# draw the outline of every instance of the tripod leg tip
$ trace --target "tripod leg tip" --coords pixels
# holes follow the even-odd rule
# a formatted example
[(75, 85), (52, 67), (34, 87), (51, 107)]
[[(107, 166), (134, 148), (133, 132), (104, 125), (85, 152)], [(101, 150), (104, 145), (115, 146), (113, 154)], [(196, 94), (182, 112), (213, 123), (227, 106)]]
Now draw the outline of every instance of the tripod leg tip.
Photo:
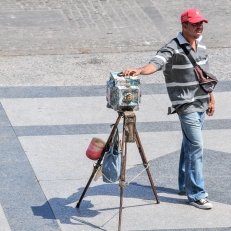
[(76, 204), (76, 208), (79, 208), (80, 207), (80, 203), (79, 202)]

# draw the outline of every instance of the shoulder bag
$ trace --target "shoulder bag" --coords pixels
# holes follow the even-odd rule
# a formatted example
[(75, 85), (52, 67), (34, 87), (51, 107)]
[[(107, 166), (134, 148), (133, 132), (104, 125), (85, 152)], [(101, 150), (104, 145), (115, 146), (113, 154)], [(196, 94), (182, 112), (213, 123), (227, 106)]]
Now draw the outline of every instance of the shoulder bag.
[(116, 132), (114, 136), (107, 152), (106, 151), (104, 157), (103, 161), (102, 168), (103, 181), (107, 183), (113, 183), (119, 180), (120, 176), (121, 164), (121, 159), (122, 151), (120, 150), (119, 143), (119, 136), (118, 129), (116, 129)]
[(187, 56), (194, 67), (194, 70), (196, 74), (197, 78), (202, 89), (207, 93), (211, 93), (214, 89), (217, 83), (218, 83), (218, 79), (212, 74), (207, 72), (199, 65), (196, 62), (189, 52), (185, 45), (186, 44), (180, 44), (177, 38), (173, 39), (176, 41), (183, 50)]

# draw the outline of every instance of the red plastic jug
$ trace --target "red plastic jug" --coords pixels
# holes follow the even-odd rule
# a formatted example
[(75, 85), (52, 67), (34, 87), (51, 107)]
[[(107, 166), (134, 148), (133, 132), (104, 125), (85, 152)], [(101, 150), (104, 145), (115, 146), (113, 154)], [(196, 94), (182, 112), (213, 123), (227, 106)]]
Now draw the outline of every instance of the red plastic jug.
[(86, 152), (86, 156), (91, 159), (94, 160), (98, 160), (101, 155), (106, 143), (102, 140), (102, 139), (94, 137), (91, 141), (89, 146)]

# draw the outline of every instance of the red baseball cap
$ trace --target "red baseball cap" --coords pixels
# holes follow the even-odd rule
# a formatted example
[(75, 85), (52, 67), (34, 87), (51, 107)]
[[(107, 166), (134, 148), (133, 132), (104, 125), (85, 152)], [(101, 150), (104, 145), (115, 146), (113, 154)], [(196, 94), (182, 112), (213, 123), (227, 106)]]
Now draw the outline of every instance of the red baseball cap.
[(208, 22), (209, 21), (204, 18), (203, 17), (199, 10), (198, 10), (194, 8), (192, 8), (185, 10), (181, 15), (181, 23), (185, 22), (196, 23), (203, 21), (203, 22), (208, 23)]

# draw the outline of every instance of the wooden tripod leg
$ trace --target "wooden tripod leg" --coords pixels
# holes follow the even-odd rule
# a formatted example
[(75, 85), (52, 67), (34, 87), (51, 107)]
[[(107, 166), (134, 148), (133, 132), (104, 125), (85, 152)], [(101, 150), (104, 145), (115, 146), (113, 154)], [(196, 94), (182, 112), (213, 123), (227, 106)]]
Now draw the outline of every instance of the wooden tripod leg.
[(123, 115), (122, 113), (119, 113), (118, 117), (115, 124), (114, 125), (109, 137), (106, 143), (101, 155), (96, 164), (94, 167), (93, 171), (83, 192), (77, 204), (76, 203), (76, 208), (79, 208), (80, 204), (86, 193), (97, 171), (100, 166), (103, 159), (105, 153), (108, 149), (110, 143), (112, 139), (112, 138), (114, 135), (118, 126), (120, 120)]
[(122, 217), (122, 208), (123, 204), (124, 188), (126, 184), (125, 181), (126, 169), (127, 151), (127, 142), (125, 142), (125, 129), (123, 128), (122, 145), (121, 144), (122, 154), (122, 164), (121, 168), (120, 183), (120, 203), (119, 216), (119, 220), (118, 231), (121, 231)]
[(135, 129), (136, 142), (141, 158), (143, 162), (143, 164), (146, 169), (150, 182), (151, 186), (153, 190), (153, 192), (155, 196), (157, 203), (158, 204), (160, 203), (154, 184), (151, 174), (149, 169), (147, 160), (142, 146), (141, 141), (138, 134), (137, 130)]

